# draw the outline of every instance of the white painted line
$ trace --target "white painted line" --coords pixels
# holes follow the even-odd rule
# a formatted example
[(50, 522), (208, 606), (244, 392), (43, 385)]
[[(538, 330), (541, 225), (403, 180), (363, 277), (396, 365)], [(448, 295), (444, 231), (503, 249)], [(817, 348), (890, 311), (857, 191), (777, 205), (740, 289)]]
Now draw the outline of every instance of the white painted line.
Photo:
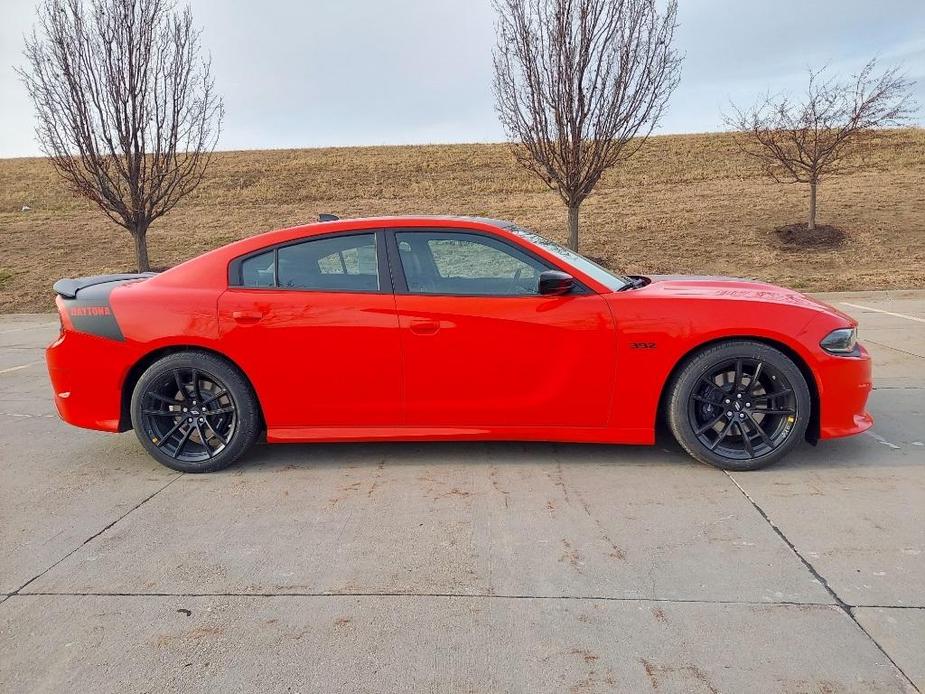
[(925, 323), (925, 319), (918, 317), (908, 315), (860, 305), (850, 303), (846, 302), (842, 302), (843, 305), (862, 310), (870, 311), (918, 322)]
[(60, 324), (57, 322), (49, 322), (36, 325), (18, 328), (9, 329), (5, 330), (0, 330), (0, 334), (6, 334), (19, 332), (52, 326)]
[(0, 374), (3, 374), (13, 372), (31, 367), (39, 362), (34, 362), (23, 365), (12, 367), (6, 369), (0, 370)]
[(892, 449), (900, 449), (901, 447), (888, 441), (878, 434), (869, 430), (865, 432), (865, 433), (875, 439), (879, 443), (888, 447)]

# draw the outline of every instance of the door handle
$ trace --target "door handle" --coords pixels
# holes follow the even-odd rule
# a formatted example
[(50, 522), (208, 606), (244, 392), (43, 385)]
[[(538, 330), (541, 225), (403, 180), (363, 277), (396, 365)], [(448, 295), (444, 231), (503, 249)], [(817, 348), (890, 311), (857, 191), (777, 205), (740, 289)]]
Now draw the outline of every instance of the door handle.
[(413, 319), (410, 324), (410, 329), (412, 333), (419, 335), (431, 335), (436, 333), (440, 330), (440, 325), (439, 321), (426, 319)]
[(258, 311), (232, 311), (232, 318), (237, 322), (243, 324), (252, 324), (262, 320), (263, 314)]

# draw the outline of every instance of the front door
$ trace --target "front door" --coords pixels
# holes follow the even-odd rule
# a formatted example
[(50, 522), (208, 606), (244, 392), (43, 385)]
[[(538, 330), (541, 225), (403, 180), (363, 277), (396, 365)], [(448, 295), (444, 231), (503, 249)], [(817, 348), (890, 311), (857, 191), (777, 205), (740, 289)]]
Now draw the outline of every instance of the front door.
[(254, 384), (269, 427), (358, 426), (396, 425), (401, 423), (401, 401), (399, 323), (380, 239), (374, 231), (312, 238), (266, 250), (241, 261), (239, 286), (230, 287), (219, 299), (220, 328), (225, 352), (242, 367)]
[(602, 297), (584, 288), (565, 296), (542, 296), (537, 293), (538, 274), (553, 267), (527, 251), (488, 233), (453, 230), (412, 230), (395, 232), (391, 250), (401, 261), (392, 265), (401, 269), (404, 287), (396, 292), (404, 358), (406, 423), (413, 426), (512, 426), (597, 427), (607, 425), (614, 379), (615, 343), (611, 311)]

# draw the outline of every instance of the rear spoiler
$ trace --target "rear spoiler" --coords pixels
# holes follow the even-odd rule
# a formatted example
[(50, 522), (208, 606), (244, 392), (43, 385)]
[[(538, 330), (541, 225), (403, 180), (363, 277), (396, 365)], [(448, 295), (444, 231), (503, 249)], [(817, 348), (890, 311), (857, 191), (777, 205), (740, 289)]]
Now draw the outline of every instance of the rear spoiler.
[(158, 273), (149, 272), (147, 273), (136, 273), (114, 274), (62, 279), (54, 283), (53, 288), (57, 294), (66, 299), (74, 299), (80, 290), (90, 287), (111, 282), (146, 279), (154, 276)]

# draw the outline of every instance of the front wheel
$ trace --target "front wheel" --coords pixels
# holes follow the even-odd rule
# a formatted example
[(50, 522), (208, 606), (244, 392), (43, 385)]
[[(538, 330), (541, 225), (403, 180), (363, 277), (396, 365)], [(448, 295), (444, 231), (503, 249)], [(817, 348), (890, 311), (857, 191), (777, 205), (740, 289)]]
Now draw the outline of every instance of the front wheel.
[(742, 340), (721, 343), (701, 351), (685, 364), (671, 386), (668, 413), (669, 426), (680, 445), (698, 460), (728, 470), (751, 470), (766, 466), (782, 458), (804, 439), (811, 412), (811, 400), (808, 387), (801, 371), (786, 354), (763, 343)]
[(134, 429), (141, 443), (154, 458), (166, 466), (182, 472), (211, 472), (227, 467), (243, 454), (256, 440), (260, 427), (258, 404), (249, 383), (236, 368), (221, 358), (205, 352), (189, 351), (169, 355), (152, 364), (141, 376), (134, 389), (131, 402), (131, 416)]

